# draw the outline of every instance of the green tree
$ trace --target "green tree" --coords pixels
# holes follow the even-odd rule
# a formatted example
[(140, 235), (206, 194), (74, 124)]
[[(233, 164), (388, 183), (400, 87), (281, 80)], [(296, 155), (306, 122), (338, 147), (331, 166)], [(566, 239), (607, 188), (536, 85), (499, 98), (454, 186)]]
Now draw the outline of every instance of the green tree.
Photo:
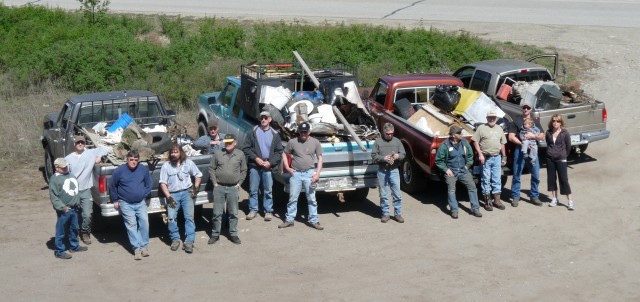
[(107, 13), (110, 2), (109, 0), (77, 0), (81, 5), (80, 9), (85, 17), (89, 22), (92, 25), (96, 24), (103, 16)]

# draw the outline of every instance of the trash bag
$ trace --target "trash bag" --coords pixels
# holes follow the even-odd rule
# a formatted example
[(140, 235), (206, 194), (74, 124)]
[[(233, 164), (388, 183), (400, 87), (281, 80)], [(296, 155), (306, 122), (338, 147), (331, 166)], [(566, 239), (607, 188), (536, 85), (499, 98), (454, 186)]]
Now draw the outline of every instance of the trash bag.
[(451, 112), (458, 104), (460, 100), (461, 95), (458, 91), (458, 87), (450, 85), (438, 85), (435, 92), (432, 97), (433, 105), (442, 110), (447, 112)]

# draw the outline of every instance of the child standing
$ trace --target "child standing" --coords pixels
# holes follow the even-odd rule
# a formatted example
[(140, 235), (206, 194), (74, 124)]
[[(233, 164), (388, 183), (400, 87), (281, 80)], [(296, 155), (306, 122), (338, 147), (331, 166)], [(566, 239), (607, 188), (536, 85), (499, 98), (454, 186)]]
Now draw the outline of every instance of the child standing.
[(55, 242), (55, 257), (62, 259), (69, 259), (73, 257), (66, 252), (65, 239), (67, 236), (71, 248), (71, 252), (77, 252), (88, 251), (87, 247), (79, 245), (78, 238), (78, 216), (77, 212), (79, 204), (79, 186), (76, 178), (69, 174), (68, 163), (64, 158), (58, 158), (54, 161), (55, 173), (51, 178), (49, 183), (50, 199), (57, 216)]
[(526, 139), (525, 137), (527, 133), (531, 133), (537, 135), (541, 132), (539, 128), (535, 126), (533, 119), (529, 118), (524, 119), (523, 127), (519, 134), (519, 138), (522, 143), (521, 150), (523, 154), (523, 158), (526, 160), (530, 160), (534, 165), (537, 157), (538, 150), (537, 141), (534, 139)]

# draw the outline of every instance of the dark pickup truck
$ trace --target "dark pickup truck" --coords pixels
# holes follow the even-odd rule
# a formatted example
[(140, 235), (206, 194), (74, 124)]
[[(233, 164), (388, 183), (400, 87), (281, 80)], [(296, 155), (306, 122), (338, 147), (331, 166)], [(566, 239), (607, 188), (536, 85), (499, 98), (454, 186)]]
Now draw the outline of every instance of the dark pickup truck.
[[(608, 117), (604, 102), (592, 98), (588, 96), (576, 97), (576, 92), (562, 89), (564, 87), (554, 82), (557, 72), (558, 58), (556, 54), (534, 56), (527, 61), (507, 59), (489, 60), (465, 65), (457, 70), (453, 75), (459, 78), (465, 87), (469, 89), (483, 92), (494, 100), (503, 111), (512, 117), (522, 114), (521, 107), (526, 103), (534, 109), (533, 114), (535, 118), (539, 120), (545, 131), (553, 114), (560, 114), (566, 122), (567, 129), (571, 134), (571, 141), (574, 151), (584, 152), (590, 143), (608, 138), (611, 133), (605, 128)], [(533, 61), (547, 57), (554, 58), (553, 74), (544, 66), (535, 63)], [(546, 147), (546, 142), (543, 140), (539, 142), (542, 147)], [(500, 94), (504, 91), (511, 91), (511, 93)], [(523, 89), (515, 89), (519, 87)]]
[[(461, 86), (462, 82), (457, 78), (449, 75), (437, 74), (408, 74), (384, 76), (380, 78), (367, 99), (366, 103), (379, 128), (385, 123), (391, 123), (395, 129), (395, 136), (401, 140), (407, 153), (405, 160), (400, 166), (400, 175), (401, 187), (405, 192), (414, 193), (425, 189), (425, 178), (432, 180), (441, 180), (441, 173), (435, 165), (435, 157), (438, 148), (443, 141), (448, 138), (448, 130), (450, 126), (455, 124), (462, 127), (464, 138), (470, 141), (475, 129), (475, 125), (453, 114), (436, 107), (430, 102), (436, 92), (436, 87), (440, 85)], [(475, 163), (474, 170), (474, 177), (479, 177), (479, 166)], [(501, 118), (499, 122), (505, 130), (507, 120)]]
[[(171, 126), (176, 113), (166, 109), (158, 96), (148, 91), (131, 90), (129, 91), (117, 91), (96, 93), (74, 96), (68, 99), (59, 112), (45, 115), (43, 135), (41, 141), (44, 152), (44, 174), (47, 181), (54, 172), (53, 162), (56, 158), (66, 156), (74, 151), (73, 140), (73, 135), (84, 135), (87, 139), (87, 148), (97, 147), (101, 142), (103, 137), (91, 129), (98, 124), (103, 123), (107, 125), (113, 124), (126, 112), (140, 127)], [(95, 207), (93, 215), (110, 216), (119, 216), (119, 211), (114, 208), (109, 198), (108, 183), (112, 173), (119, 163), (107, 159), (94, 167), (94, 185), (92, 192)], [(149, 213), (160, 213), (165, 211), (165, 200), (158, 189), (160, 168), (164, 162), (159, 155), (153, 159), (140, 163), (149, 167), (153, 184), (151, 195), (146, 201)], [(208, 165), (210, 161), (210, 155), (198, 155), (189, 157), (199, 167), (203, 174), (203, 179), (200, 192), (195, 202), (196, 206), (209, 202), (207, 193), (204, 189), (208, 178)], [(108, 158), (113, 158), (113, 148), (103, 145), (110, 150)], [(94, 218), (94, 224), (101, 220)]]

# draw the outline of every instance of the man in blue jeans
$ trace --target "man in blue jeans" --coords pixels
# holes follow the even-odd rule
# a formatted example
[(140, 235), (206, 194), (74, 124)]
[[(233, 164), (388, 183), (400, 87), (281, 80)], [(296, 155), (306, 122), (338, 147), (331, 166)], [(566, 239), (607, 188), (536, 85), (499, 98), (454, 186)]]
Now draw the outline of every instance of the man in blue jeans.
[(71, 253), (87, 251), (87, 247), (79, 245), (77, 237), (78, 233), (78, 228), (77, 213), (80, 201), (79, 194), (79, 184), (75, 177), (68, 172), (68, 162), (63, 158), (59, 158), (54, 161), (55, 173), (51, 178), (49, 183), (50, 199), (57, 216), (55, 241), (55, 257), (61, 259), (70, 259), (73, 257), (66, 252), (65, 239), (68, 239)]
[(253, 128), (251, 132), (247, 134), (243, 151), (247, 157), (250, 181), (249, 204), (249, 213), (246, 218), (248, 220), (255, 218), (259, 210), (258, 195), (260, 184), (262, 182), (263, 191), (264, 221), (272, 221), (273, 204), (272, 187), (273, 183), (272, 172), (272, 168), (278, 166), (282, 158), (283, 147), (279, 133), (270, 127), (272, 119), (271, 114), (267, 111), (260, 112), (260, 125)]
[(436, 155), (435, 164), (444, 174), (448, 189), (448, 201), (453, 219), (458, 219), (458, 202), (456, 198), (456, 183), (459, 181), (466, 186), (471, 205), (471, 214), (478, 218), (483, 217), (479, 210), (479, 205), (477, 193), (477, 189), (470, 171), (469, 170), (473, 162), (473, 152), (469, 143), (463, 138), (461, 126), (452, 125), (449, 131), (449, 138), (439, 145)]
[[(507, 141), (504, 134), (503, 128), (497, 124), (497, 112), (492, 110), (486, 115), (487, 123), (479, 126), (476, 130), (472, 137), (474, 148), (478, 155), (479, 160), (482, 166), (482, 172), (481, 185), (483, 200), (485, 204), (485, 210), (492, 211), (494, 206), (502, 211), (506, 208), (501, 202), (500, 198), (501, 190), (501, 181), (502, 171), (501, 167), (506, 164), (506, 160), (505, 145)], [(492, 198), (489, 194), (493, 194)]]
[[(280, 228), (294, 227), (294, 220), (297, 214), (297, 208), (298, 198), (303, 187), (305, 189), (308, 206), (308, 221), (312, 227), (318, 230), (322, 230), (325, 228), (319, 224), (317, 210), (317, 203), (315, 193), (315, 187), (319, 179), (322, 168), (322, 146), (318, 140), (310, 136), (310, 125), (306, 122), (302, 122), (298, 127), (298, 132), (299, 136), (290, 140), (284, 150), (283, 163), (284, 170), (291, 175), (289, 182), (290, 186), (289, 200), (287, 206), (287, 211), (285, 221), (277, 227)], [(292, 156), (292, 161), (290, 165), (287, 159), (286, 155)], [(314, 168), (314, 157), (317, 158), (317, 167)]]
[[(162, 165), (159, 182), (160, 188), (167, 199), (168, 225), (169, 234), (172, 241), (170, 249), (173, 251), (177, 251), (181, 243), (177, 219), (178, 210), (182, 209), (183, 215), (185, 222), (185, 239), (183, 248), (186, 253), (192, 253), (195, 240), (194, 201), (200, 186), (202, 174), (194, 162), (189, 159), (179, 144), (173, 143), (169, 149), (169, 160)], [(195, 178), (193, 186), (191, 180), (192, 175)]]
[(148, 168), (143, 165), (139, 165), (139, 153), (135, 150), (130, 150), (126, 157), (127, 162), (115, 169), (112, 175), (110, 185), (110, 197), (115, 209), (119, 209), (126, 227), (128, 237), (134, 251), (134, 259), (139, 260), (150, 255), (148, 250), (149, 236), (149, 224), (147, 210), (147, 205), (145, 200), (150, 194), (152, 187), (151, 179)]
[(516, 145), (514, 152), (513, 175), (511, 189), (511, 203), (513, 207), (517, 207), (520, 201), (521, 177), (525, 165), (528, 165), (531, 176), (531, 181), (530, 202), (537, 206), (543, 205), (539, 198), (539, 189), (538, 189), (540, 180), (539, 161), (537, 155), (535, 161), (529, 161), (525, 159), (521, 150), (522, 143), (519, 138), (518, 135), (523, 128), (524, 120), (526, 118), (530, 118), (534, 120), (536, 128), (540, 129), (540, 134), (534, 134), (528, 131), (525, 135), (524, 139), (534, 139), (539, 141), (544, 139), (544, 132), (539, 120), (532, 117), (532, 107), (525, 103), (522, 107), (523, 115), (516, 117), (510, 125), (508, 133), (508, 140)]
[(382, 128), (383, 132), (383, 136), (376, 139), (372, 152), (372, 160), (379, 165), (377, 175), (380, 200), (380, 206), (382, 211), (381, 222), (386, 224), (390, 218), (390, 214), (388, 198), (388, 188), (390, 188), (393, 201), (394, 211), (394, 219), (398, 222), (403, 224), (405, 220), (402, 216), (402, 197), (400, 189), (400, 181), (398, 167), (407, 154), (400, 140), (394, 137), (394, 126), (389, 123), (385, 123)]

